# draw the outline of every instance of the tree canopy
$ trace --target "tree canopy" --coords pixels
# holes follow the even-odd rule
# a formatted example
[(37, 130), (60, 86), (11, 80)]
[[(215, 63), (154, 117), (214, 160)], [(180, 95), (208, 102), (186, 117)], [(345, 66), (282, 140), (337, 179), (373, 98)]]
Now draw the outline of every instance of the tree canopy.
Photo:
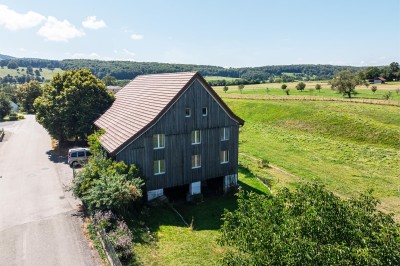
[(361, 85), (366, 85), (366, 81), (361, 78), (360, 75), (348, 69), (340, 72), (336, 74), (332, 80), (328, 83), (331, 85), (332, 89), (336, 89), (338, 92), (348, 96), (350, 98), (351, 98), (351, 94), (354, 93), (356, 86)]
[(34, 107), (33, 105), (36, 98), (42, 95), (42, 90), (41, 86), (38, 81), (35, 80), (18, 86), (16, 93), (17, 99), (19, 103), (27, 113), (34, 113)]
[(0, 91), (0, 121), (2, 120), (4, 116), (8, 115), (10, 113), (11, 107), (10, 101), (6, 94), (5, 93)]
[(224, 223), (221, 230), (220, 244), (229, 247), (223, 259), (223, 264), (228, 265), (390, 265), (400, 265), (400, 225), (394, 222), (392, 215), (382, 213), (376, 209), (378, 202), (370, 193), (363, 194), (358, 198), (342, 199), (330, 192), (320, 185), (312, 184), (304, 184), (292, 192), (286, 189), (275, 195), (262, 195), (240, 192), (238, 197), (238, 208), (233, 212), (225, 211), (223, 218)]
[(93, 123), (97, 118), (109, 108), (114, 99), (111, 93), (108, 92), (104, 84), (88, 70), (74, 70), (66, 71), (61, 74), (55, 74), (50, 83), (45, 84), (42, 95), (35, 100), (34, 105), (37, 114), (36, 119), (47, 129), (51, 136), (61, 141), (76, 138), (85, 139), (88, 135), (92, 133), (94, 128)]

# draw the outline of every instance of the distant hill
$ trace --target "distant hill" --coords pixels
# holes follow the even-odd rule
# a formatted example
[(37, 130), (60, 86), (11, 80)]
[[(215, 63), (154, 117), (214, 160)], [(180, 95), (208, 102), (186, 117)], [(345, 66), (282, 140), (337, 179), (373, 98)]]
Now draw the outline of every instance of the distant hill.
[(0, 54), (0, 60), (7, 59), (13, 59), (16, 58), (8, 55), (7, 55)]
[(6, 67), (11, 60), (16, 63), (18, 67), (28, 67), (53, 70), (58, 68), (65, 70), (85, 68), (89, 69), (100, 79), (108, 75), (114, 77), (118, 80), (130, 80), (139, 75), (175, 72), (199, 71), (203, 76), (210, 76), (221, 77), (223, 80), (214, 79), (208, 82), (212, 85), (216, 85), (257, 83), (268, 82), (291, 82), (297, 80), (323, 80), (330, 79), (339, 71), (349, 68), (356, 70), (362, 69), (360, 67), (325, 65), (277, 65), (256, 67), (226, 68), (218, 66), (206, 65), (182, 64), (174, 64), (151, 62), (113, 61), (108, 61), (81, 59), (52, 60), (31, 58), (17, 58), (5, 55), (0, 55), (0, 67)]

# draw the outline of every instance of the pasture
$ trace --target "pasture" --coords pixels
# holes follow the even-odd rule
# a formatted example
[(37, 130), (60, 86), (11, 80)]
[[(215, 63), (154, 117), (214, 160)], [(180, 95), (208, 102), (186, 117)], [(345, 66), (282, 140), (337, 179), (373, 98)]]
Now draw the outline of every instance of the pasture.
[[(5, 65), (5, 67), (0, 68), (0, 77), (4, 77), (8, 75), (8, 74), (12, 76), (22, 76), (24, 73), (26, 76), (26, 67), (19, 67), (16, 69), (8, 69)], [(50, 80), (56, 72), (57, 73), (61, 73), (62, 71), (62, 69), (58, 68), (56, 68), (53, 70), (46, 68), (42, 68), (42, 70), (40, 73), (42, 78), (43, 76), (45, 80)], [(40, 69), (38, 68), (33, 68), (33, 73), (36, 69)]]

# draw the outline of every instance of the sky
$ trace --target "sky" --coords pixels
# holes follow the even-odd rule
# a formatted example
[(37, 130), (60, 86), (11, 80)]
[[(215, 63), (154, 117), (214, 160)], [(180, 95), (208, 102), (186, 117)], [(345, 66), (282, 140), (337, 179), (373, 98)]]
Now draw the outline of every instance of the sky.
[(310, 64), (327, 64), (360, 66), (387, 65), (395, 61), (400, 63), (400, 0), (331, 0), (327, 1), (303, 0), (262, 1), (252, 0), (204, 0), (200, 1), (186, 0), (153, 0), (109, 1), (75, 0), (63, 1), (19, 0), (0, 0), (0, 53), (17, 57), (53, 59), (75, 59), (80, 58), (106, 60), (126, 60), (133, 61), (214, 65), (226, 67), (249, 67), (271, 65)]

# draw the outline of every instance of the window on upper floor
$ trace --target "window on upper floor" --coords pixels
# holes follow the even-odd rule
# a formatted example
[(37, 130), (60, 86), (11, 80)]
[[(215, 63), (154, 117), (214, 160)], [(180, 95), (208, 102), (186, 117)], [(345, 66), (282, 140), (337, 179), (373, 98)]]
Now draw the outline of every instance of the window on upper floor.
[(153, 135), (153, 149), (160, 149), (165, 148), (165, 134), (157, 134)]
[(201, 155), (199, 154), (195, 154), (197, 155), (192, 155), (192, 169), (199, 168), (201, 167)]
[(228, 163), (229, 161), (229, 151), (227, 150), (224, 150), (220, 151), (220, 162), (221, 164)]
[(191, 115), (191, 108), (185, 108), (185, 117), (190, 117)]
[(165, 160), (155, 160), (154, 163), (153, 167), (154, 171), (154, 175), (158, 175), (166, 173), (165, 172)]
[(206, 107), (202, 107), (202, 116), (207, 116), (208, 114), (208, 108)]
[(221, 128), (221, 132), (220, 130), (221, 136), (221, 141), (224, 141), (229, 140), (230, 136), (230, 131), (228, 127)]
[(192, 130), (191, 137), (191, 143), (194, 144), (200, 144), (201, 142), (201, 131), (199, 130), (194, 130), (193, 132)]

